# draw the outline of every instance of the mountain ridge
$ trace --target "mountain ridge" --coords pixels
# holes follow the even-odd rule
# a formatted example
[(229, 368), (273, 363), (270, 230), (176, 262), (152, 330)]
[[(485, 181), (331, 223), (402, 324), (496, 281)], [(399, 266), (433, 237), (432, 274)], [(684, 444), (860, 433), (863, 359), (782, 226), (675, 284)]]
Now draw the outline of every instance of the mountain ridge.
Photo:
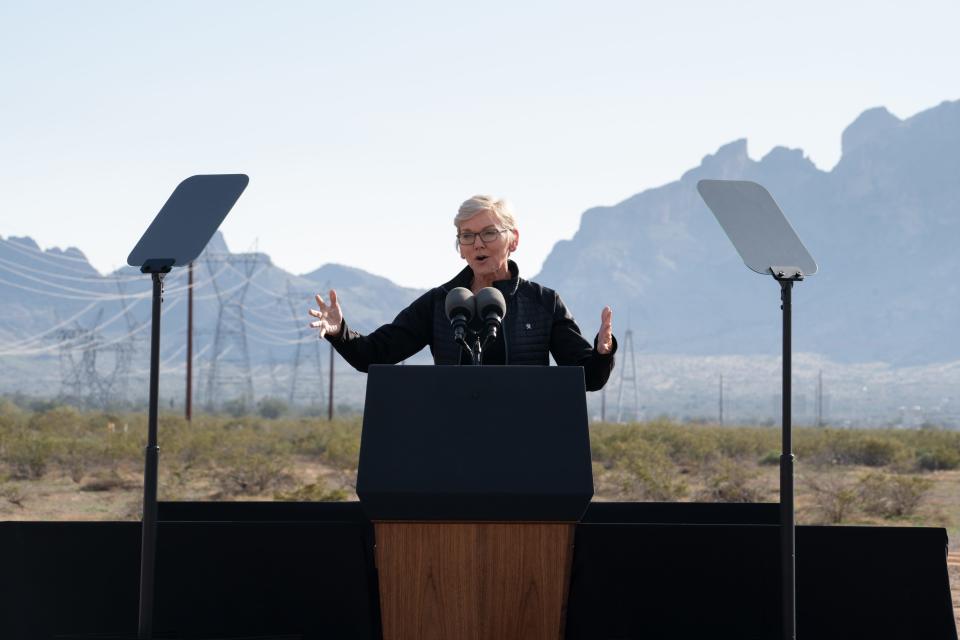
[[(635, 194), (613, 205), (587, 208), (573, 237), (557, 242), (533, 279), (560, 292), (588, 337), (598, 329), (600, 308), (614, 306), (614, 330), (621, 342), (620, 367), (630, 355), (624, 337), (629, 328), (641, 363), (665, 363), (680, 376), (690, 376), (692, 358), (710, 362), (730, 356), (744, 369), (748, 362), (767, 363), (780, 349), (779, 286), (748, 271), (695, 189), (698, 179), (753, 179), (769, 189), (820, 266), (819, 273), (794, 286), (794, 349), (853, 372), (872, 371), (882, 363), (884, 384), (893, 384), (900, 372), (931, 387), (937, 371), (957, 372), (960, 342), (952, 328), (960, 324), (960, 287), (953, 276), (960, 268), (955, 246), (960, 226), (960, 101), (946, 101), (902, 120), (880, 106), (863, 111), (841, 134), (843, 153), (832, 170), (820, 170), (801, 149), (776, 146), (757, 160), (750, 158), (746, 138), (724, 144), (674, 181)], [(277, 395), (293, 374), (277, 365), (309, 355), (314, 361), (299, 366), (318, 372), (320, 343), (306, 326), (313, 294), (335, 286), (348, 307), (350, 325), (365, 333), (390, 320), (424, 290), (399, 286), (388, 278), (346, 265), (331, 263), (301, 274), (286, 273), (264, 253), (232, 253), (219, 232), (206, 248), (197, 268), (196, 341), (200, 386), (206, 389), (211, 355), (219, 352), (236, 372), (247, 356), (261, 395)], [(106, 345), (97, 362), (109, 366), (111, 345), (143, 343), (149, 310), (149, 281), (129, 266), (101, 276), (78, 247), (43, 249), (30, 237), (0, 237), (0, 350), (9, 373), (0, 377), (0, 389), (63, 390), (92, 343)], [(182, 268), (167, 276), (162, 354), (172, 387), (184, 344), (185, 277)], [(347, 375), (343, 384), (355, 394), (362, 390), (363, 376)], [(245, 326), (246, 347), (241, 346), (239, 326)]]
[[(536, 278), (563, 293), (577, 317), (590, 317), (606, 303), (628, 314), (650, 349), (657, 352), (701, 355), (766, 353), (776, 347), (779, 326), (776, 303), (757, 281), (747, 279), (735, 252), (696, 192), (696, 182), (702, 178), (755, 180), (769, 189), (820, 265), (822, 271), (797, 287), (798, 348), (848, 362), (879, 360), (904, 365), (960, 358), (960, 341), (953, 338), (950, 326), (960, 315), (937, 307), (933, 301), (957, 288), (947, 274), (959, 268), (950, 243), (960, 232), (960, 189), (955, 178), (960, 172), (960, 101), (946, 102), (901, 121), (882, 107), (864, 111), (843, 133), (844, 153), (831, 171), (820, 170), (798, 149), (775, 147), (758, 161), (749, 157), (745, 138), (723, 145), (676, 181), (636, 194), (614, 205), (587, 209), (573, 238), (556, 244)], [(874, 317), (882, 320), (876, 334), (862, 331)], [(709, 327), (698, 321), (709, 312)]]

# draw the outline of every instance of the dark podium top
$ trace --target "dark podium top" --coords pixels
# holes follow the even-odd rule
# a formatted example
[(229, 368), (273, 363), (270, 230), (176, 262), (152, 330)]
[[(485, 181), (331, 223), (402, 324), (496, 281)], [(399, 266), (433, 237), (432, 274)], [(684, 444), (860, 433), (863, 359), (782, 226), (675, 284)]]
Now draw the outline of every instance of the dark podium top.
[(489, 366), (374, 366), (369, 371), (356, 492), (370, 520), (485, 521), (579, 521), (592, 497), (593, 484), (583, 370), (576, 367)]

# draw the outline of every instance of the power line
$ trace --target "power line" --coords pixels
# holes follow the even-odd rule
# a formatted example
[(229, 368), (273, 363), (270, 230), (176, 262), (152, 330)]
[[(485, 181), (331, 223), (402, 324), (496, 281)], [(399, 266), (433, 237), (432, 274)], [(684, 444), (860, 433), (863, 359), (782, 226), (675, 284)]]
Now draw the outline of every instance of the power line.
[(92, 302), (75, 314), (40, 333), (35, 335), (20, 339), (14, 342), (0, 343), (0, 354), (4, 353), (3, 349), (8, 349), (25, 347), (42, 339), (48, 336), (56, 331), (77, 320), (95, 307), (98, 303)]
[(138, 280), (143, 276), (131, 273), (126, 275), (103, 275), (96, 273), (89, 275), (72, 275), (44, 270), (28, 266), (24, 264), (0, 258), (0, 263), (6, 264), (14, 268), (44, 275), (64, 280), (95, 283), (111, 283), (115, 281), (122, 281), (124, 282)]

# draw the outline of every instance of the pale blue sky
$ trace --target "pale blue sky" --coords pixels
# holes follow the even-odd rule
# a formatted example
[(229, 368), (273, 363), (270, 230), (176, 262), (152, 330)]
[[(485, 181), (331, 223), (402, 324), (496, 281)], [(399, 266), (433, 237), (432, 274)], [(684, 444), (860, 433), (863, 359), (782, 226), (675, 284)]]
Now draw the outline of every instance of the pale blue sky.
[(902, 118), (960, 95), (960, 2), (600, 2), (596, 3), (310, 2), (6, 2), (0, 11), (0, 236), (31, 235), (44, 247), (75, 245), (103, 272), (118, 267), (177, 182), (195, 173), (246, 172), (252, 183), (222, 228), (233, 250), (258, 246), (284, 268), (299, 274), (331, 261), (361, 267), (405, 285), (427, 287), (446, 280), (462, 265), (453, 249), (452, 217), (461, 201), (474, 193), (505, 195), (516, 204), (522, 236), (517, 260), (528, 277), (538, 271), (552, 244), (575, 233), (582, 211), (675, 179), (723, 143), (746, 136), (752, 158), (759, 158), (776, 145), (802, 147), (819, 167), (829, 170), (839, 158), (841, 130), (866, 108), (883, 105)]

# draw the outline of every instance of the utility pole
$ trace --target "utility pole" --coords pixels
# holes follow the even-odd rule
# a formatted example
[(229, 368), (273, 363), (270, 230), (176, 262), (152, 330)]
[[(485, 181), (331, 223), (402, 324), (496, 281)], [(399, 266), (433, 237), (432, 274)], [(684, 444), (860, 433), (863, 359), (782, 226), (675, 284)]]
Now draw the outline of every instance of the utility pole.
[(816, 427), (823, 427), (823, 395), (822, 372), (822, 368), (818, 372), (817, 390), (816, 397)]
[(606, 396), (605, 385), (601, 392), (601, 422), (605, 422)]
[(334, 349), (331, 342), (330, 347), (329, 378), (328, 407), (328, 422), (333, 420), (334, 407), (333, 403), (334, 383)]
[(724, 413), (723, 384), (723, 376), (724, 375), (720, 374), (719, 379), (719, 424), (722, 426), (724, 423)]
[(194, 262), (190, 261), (188, 268), (188, 315), (187, 322), (186, 379), (185, 412), (185, 418), (188, 422), (192, 420), (192, 385), (193, 341), (193, 287), (194, 281), (193, 277), (194, 267)]

